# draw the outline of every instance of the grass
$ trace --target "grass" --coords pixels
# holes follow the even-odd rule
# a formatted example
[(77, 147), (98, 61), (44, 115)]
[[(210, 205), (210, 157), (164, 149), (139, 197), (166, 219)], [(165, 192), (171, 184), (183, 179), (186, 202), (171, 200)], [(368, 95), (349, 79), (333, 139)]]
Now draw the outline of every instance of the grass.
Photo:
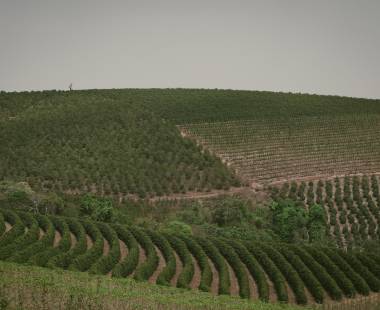
[(245, 300), (235, 297), (223, 296), (215, 297), (207, 293), (164, 287), (147, 283), (136, 282), (131, 279), (114, 279), (104, 276), (94, 276), (84, 273), (59, 270), (53, 270), (37, 267), (13, 264), (0, 261), (0, 310), (2, 304), (8, 303), (8, 307), (3, 309), (223, 309), (286, 310), (307, 309), (295, 306), (278, 304), (268, 304), (256, 301)]

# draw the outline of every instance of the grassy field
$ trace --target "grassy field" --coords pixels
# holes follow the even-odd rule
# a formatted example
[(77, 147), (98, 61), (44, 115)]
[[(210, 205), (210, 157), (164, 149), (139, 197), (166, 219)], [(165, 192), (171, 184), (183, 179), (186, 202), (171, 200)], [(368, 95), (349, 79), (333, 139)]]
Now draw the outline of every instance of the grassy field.
[(218, 309), (287, 310), (306, 309), (301, 307), (286, 305), (261, 303), (225, 296), (214, 297), (210, 294), (153, 285), (146, 283), (136, 282), (131, 279), (113, 279), (103, 276), (94, 276), (89, 274), (19, 265), (0, 261), (0, 305), (8, 302), (8, 309), (153, 309), (211, 309)]

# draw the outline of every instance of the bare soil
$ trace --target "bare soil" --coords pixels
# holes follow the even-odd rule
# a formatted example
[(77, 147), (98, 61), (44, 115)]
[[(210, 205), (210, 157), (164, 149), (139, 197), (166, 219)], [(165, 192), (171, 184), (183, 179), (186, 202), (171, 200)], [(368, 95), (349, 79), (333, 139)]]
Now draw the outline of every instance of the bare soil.
[(183, 265), (178, 255), (175, 251), (173, 251), (174, 257), (175, 255), (176, 265), (176, 271), (173, 277), (170, 282), (172, 286), (176, 287), (177, 285), (178, 280), (179, 276), (181, 273), (183, 269)]
[(41, 240), (45, 234), (45, 233), (40, 227), (39, 229), (39, 240)]
[(123, 262), (127, 256), (128, 254), (128, 249), (124, 242), (123, 241), (119, 239), (120, 255), (120, 257), (119, 262)]
[(219, 291), (219, 276), (218, 272), (215, 267), (213, 263), (209, 258), (208, 260), (212, 273), (213, 277), (211, 285), (211, 294), (216, 295), (218, 295)]
[(239, 286), (237, 278), (235, 274), (235, 273), (232, 268), (228, 263), (226, 260), (227, 267), (228, 267), (230, 282), (230, 295), (235, 296), (239, 296)]
[(110, 250), (110, 246), (108, 240), (107, 241), (104, 237), (103, 248), (103, 256), (107, 256), (108, 255)]
[(10, 223), (6, 222), (5, 223), (5, 232), (8, 232), (12, 227), (12, 225)]
[(192, 256), (193, 264), (194, 268), (194, 272), (193, 277), (189, 285), (190, 288), (193, 289), (198, 289), (201, 281), (201, 270), (196, 259)]
[(87, 246), (87, 250), (91, 249), (93, 245), (93, 241), (90, 236), (86, 234)]
[(137, 268), (143, 264), (146, 260), (146, 254), (144, 249), (139, 245), (138, 244), (139, 250), (139, 259), (138, 264), (135, 270), (131, 273), (131, 277), (133, 277)]
[(164, 259), (163, 255), (158, 247), (155, 246), (155, 249), (159, 259), (159, 261), (158, 265), (156, 269), (152, 275), (149, 279), (148, 281), (153, 284), (156, 283), (158, 277), (161, 272), (162, 272), (166, 265), (165, 259)]
[(75, 246), (77, 242), (77, 240), (75, 236), (72, 232), (70, 232), (71, 240), (71, 245), (70, 249), (73, 249)]
[(259, 298), (258, 289), (256, 283), (253, 278), (246, 266), (244, 264), (244, 268), (247, 275), (250, 289), (250, 299), (257, 299)]
[(55, 235), (54, 240), (53, 247), (57, 247), (59, 244), (62, 238), (62, 237), (59, 231), (57, 230), (55, 230)]

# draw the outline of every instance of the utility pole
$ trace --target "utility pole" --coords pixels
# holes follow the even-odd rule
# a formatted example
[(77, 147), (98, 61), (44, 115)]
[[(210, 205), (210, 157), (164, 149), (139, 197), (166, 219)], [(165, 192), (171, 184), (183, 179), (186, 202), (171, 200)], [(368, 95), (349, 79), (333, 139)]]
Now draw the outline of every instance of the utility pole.
[(70, 91), (72, 91), (72, 85), (73, 87), (72, 83), (70, 83), (69, 88)]

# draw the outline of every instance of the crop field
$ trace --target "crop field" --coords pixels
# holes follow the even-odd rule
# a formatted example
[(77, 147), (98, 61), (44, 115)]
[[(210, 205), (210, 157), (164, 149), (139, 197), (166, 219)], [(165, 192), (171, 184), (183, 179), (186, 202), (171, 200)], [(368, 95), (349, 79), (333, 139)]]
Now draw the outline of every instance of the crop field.
[(224, 122), (186, 124), (179, 127), (185, 136), (192, 137), (222, 159), (226, 163), (235, 169), (238, 174), (245, 180), (260, 183), (308, 177), (324, 177), (334, 175), (344, 175), (360, 173), (369, 173), (380, 170), (380, 141), (377, 136), (380, 131), (380, 115), (350, 115), (341, 117), (302, 117), (283, 120), (248, 120)]
[(221, 238), (207, 238), (167, 235), (144, 229), (54, 216), (32, 215), (31, 213), (17, 212), (2, 208), (0, 214), (0, 260), (16, 263), (77, 271), (86, 271), (92, 274), (107, 275), (111, 277), (132, 277), (136, 280), (188, 289), (194, 289), (218, 295), (229, 295), (272, 302), (277, 301), (296, 304), (321, 303), (331, 300), (339, 301), (380, 291), (380, 257), (365, 252), (347, 253), (337, 249), (279, 244), (243, 242)]
[(314, 204), (322, 205), (325, 209), (326, 215), (326, 221), (330, 229), (329, 233), (336, 240), (339, 247), (345, 247), (368, 240), (379, 240), (380, 236), (379, 224), (380, 220), (379, 175), (364, 176), (358, 176), (339, 178), (334, 178), (329, 180), (314, 182), (298, 182), (284, 183), (280, 188), (276, 187), (272, 187), (272, 196), (275, 200), (288, 198), (302, 202), (306, 207), (310, 207)]

